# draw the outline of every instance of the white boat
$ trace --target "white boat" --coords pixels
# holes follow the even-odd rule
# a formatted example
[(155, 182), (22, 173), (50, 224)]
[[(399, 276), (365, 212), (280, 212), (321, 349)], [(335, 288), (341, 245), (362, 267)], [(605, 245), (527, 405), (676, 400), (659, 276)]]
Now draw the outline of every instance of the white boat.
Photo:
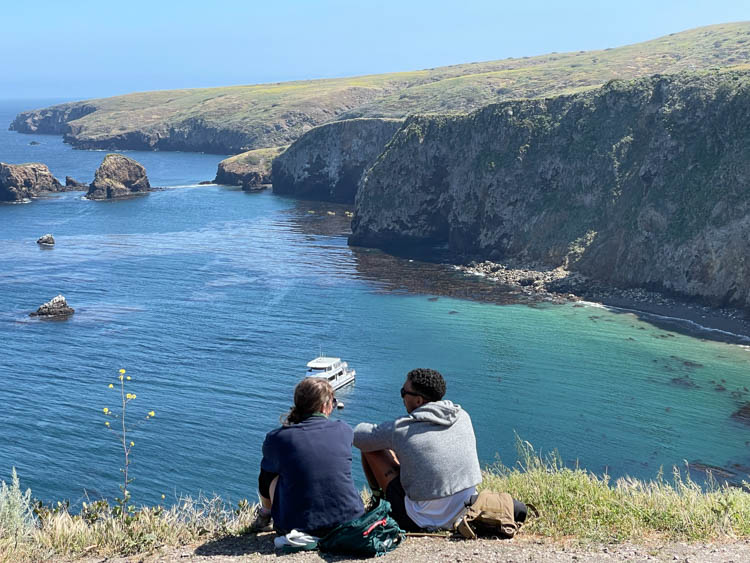
[(307, 363), (307, 377), (321, 377), (326, 379), (330, 383), (334, 390), (336, 390), (350, 383), (354, 382), (356, 373), (354, 369), (349, 369), (348, 364), (339, 358), (333, 357), (320, 356)]

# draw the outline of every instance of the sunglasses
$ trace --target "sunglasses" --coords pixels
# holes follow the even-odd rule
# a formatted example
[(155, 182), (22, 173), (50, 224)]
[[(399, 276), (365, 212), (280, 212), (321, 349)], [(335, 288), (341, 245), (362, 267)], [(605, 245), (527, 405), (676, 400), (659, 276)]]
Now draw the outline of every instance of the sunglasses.
[(337, 408), (338, 402), (337, 398), (335, 397), (333, 397), (332, 400), (332, 408), (335, 409)]
[(406, 390), (402, 387), (400, 391), (401, 398), (403, 398), (407, 395), (416, 396), (424, 398), (422, 394), (414, 392), (411, 392)]

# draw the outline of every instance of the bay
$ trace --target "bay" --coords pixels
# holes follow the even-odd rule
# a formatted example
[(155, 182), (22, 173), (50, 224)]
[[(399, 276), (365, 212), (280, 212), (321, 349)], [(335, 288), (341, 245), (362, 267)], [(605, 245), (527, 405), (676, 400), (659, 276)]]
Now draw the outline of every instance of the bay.
[[(334, 415), (351, 423), (388, 420), (404, 412), (398, 391), (408, 369), (429, 366), (445, 373), (449, 397), (472, 414), (482, 463), (515, 462), (515, 433), (543, 451), (558, 449), (566, 462), (616, 476), (655, 477), (659, 469), (694, 461), (735, 469), (741, 479), (750, 464), (748, 428), (730, 417), (748, 398), (749, 349), (666, 330), (631, 315), (589, 306), (526, 303), (483, 280), (462, 275), (449, 266), (399, 258), (346, 245), (349, 207), (293, 200), (269, 193), (248, 194), (229, 186), (196, 186), (198, 181), (213, 177), (220, 155), (125, 152), (145, 165), (153, 185), (171, 188), (127, 201), (89, 202), (78, 191), (54, 195), (24, 205), (0, 205), (0, 478), (7, 480), (13, 465), (38, 499), (79, 501), (118, 494), (121, 461), (116, 436), (106, 430), (103, 408), (117, 409), (117, 369), (127, 369), (129, 391), (138, 395), (128, 408), (132, 421), (143, 420), (130, 436), (135, 444), (132, 489), (136, 502), (155, 503), (185, 494), (217, 493), (231, 500), (254, 496), (262, 441), (291, 403), (291, 393), (310, 359), (322, 352), (343, 357), (358, 371), (356, 384), (338, 393), (347, 406)], [(89, 182), (104, 153), (72, 150), (55, 137), (0, 132), (0, 161), (43, 161), (57, 174)], [(60, 292), (77, 311), (68, 321), (31, 320), (28, 313)], [(53, 249), (39, 249), (34, 240), (48, 231), (58, 240)], [(6, 104), (0, 118), (11, 120), (18, 105)], [(357, 485), (365, 481), (357, 468)]]

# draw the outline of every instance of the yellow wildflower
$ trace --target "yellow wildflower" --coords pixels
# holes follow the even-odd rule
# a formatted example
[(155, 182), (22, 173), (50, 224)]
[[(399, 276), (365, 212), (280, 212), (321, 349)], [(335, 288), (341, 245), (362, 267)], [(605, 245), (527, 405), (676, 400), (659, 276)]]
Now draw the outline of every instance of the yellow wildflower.
[(108, 388), (112, 389), (113, 388), (113, 384), (110, 383), (108, 386)]
[(149, 411), (148, 415), (151, 417), (154, 417), (155, 416), (155, 412), (152, 410), (153, 411)]
[(110, 422), (106, 421), (105, 424), (105, 426), (110, 427)]
[(134, 447), (134, 443), (132, 440), (130, 443), (131, 448), (133, 445)]
[(132, 394), (132, 399), (135, 399), (137, 397), (136, 394)]
[(126, 372), (126, 370), (124, 369), (120, 369), (119, 372), (121, 374), (125, 374)]
[(126, 378), (128, 381), (131, 380), (131, 376), (127, 376)]
[(102, 409), (104, 414), (108, 414), (109, 413), (109, 409), (106, 407), (105, 407)]
[(123, 375), (120, 375), (118, 379), (121, 381), (123, 380)]

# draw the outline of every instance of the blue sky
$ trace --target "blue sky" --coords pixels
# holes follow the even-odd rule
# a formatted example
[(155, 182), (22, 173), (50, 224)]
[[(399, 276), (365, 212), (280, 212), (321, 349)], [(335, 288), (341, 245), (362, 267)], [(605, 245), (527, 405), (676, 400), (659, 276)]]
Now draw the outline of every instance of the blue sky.
[(628, 2), (539, 0), (522, 2), (455, 0), (359, 2), (355, 0), (192, 1), (133, 0), (121, 2), (79, 0), (59, 1), (37, 0), (29, 3), (8, 2), (3, 6), (0, 39), (0, 98), (93, 98), (147, 90), (231, 85), (412, 70), (460, 63), (557, 52), (607, 48), (633, 43), (709, 24), (750, 20), (750, 3), (746, 0), (683, 1), (632, 0)]

